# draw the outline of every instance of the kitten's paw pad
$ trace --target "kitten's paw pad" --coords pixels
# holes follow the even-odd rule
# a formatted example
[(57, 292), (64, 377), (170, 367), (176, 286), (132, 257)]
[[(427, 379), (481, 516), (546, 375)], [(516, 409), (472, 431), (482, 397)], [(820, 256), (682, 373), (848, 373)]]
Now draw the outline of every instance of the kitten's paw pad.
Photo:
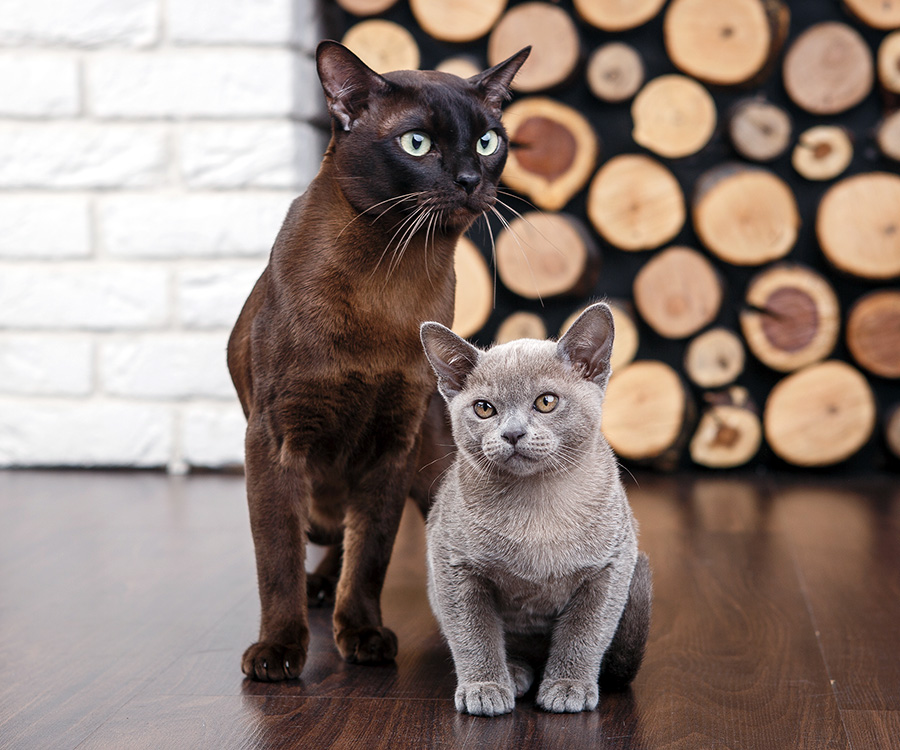
[(457, 710), (461, 713), (484, 716), (494, 716), (509, 713), (513, 709), (515, 701), (513, 690), (511, 686), (493, 682), (472, 682), (459, 685), (456, 691), (455, 702)]
[(597, 682), (585, 682), (572, 680), (560, 679), (547, 683), (543, 683), (539, 689), (536, 702), (539, 707), (547, 711), (556, 713), (577, 712), (596, 709), (599, 699), (599, 692)]
[(510, 675), (515, 686), (515, 697), (519, 698), (525, 695), (532, 686), (534, 679), (534, 670), (530, 665), (524, 662), (516, 661), (511, 661), (509, 664)]
[(329, 607), (334, 606), (337, 583), (337, 578), (314, 573), (307, 573), (307, 598), (309, 607)]
[(245, 652), (242, 658), (242, 671), (249, 678), (257, 681), (272, 682), (298, 678), (306, 661), (307, 650), (302, 644), (281, 644), (269, 642), (259, 642), (250, 646)]
[(385, 627), (367, 627), (356, 629), (345, 629), (336, 634), (336, 644), (342, 656), (347, 662), (359, 664), (379, 664), (394, 660), (398, 651), (398, 643), (396, 635), (389, 629)]

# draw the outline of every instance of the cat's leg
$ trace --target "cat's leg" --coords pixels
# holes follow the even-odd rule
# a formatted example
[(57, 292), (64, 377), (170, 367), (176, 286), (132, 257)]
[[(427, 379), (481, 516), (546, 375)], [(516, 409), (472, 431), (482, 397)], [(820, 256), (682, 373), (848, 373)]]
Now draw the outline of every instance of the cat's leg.
[(537, 696), (537, 706), (552, 712), (576, 712), (595, 709), (599, 700), (599, 676), (601, 661), (612, 640), (626, 602), (637, 555), (636, 544), (625, 549), (604, 568), (586, 579), (577, 590), (558, 619), (553, 631), (549, 655)]
[(612, 642), (602, 661), (600, 675), (600, 687), (604, 692), (624, 690), (633, 681), (642, 663), (646, 643), (650, 628), (652, 593), (652, 580), (647, 554), (640, 552), (630, 586), (628, 599)]
[(336, 591), (342, 564), (342, 545), (338, 544), (326, 545), (325, 554), (312, 573), (307, 573), (307, 598), (309, 607), (328, 607), (333, 605), (335, 601)]
[(309, 485), (300, 466), (287, 467), (278, 461), (260, 419), (251, 416), (247, 428), (245, 468), (251, 527), (254, 542), (261, 609), (260, 640), (245, 651), (242, 661), (242, 671), (250, 678), (263, 681), (277, 681), (299, 677), (306, 660), (309, 637), (305, 568), (306, 522), (310, 500)]

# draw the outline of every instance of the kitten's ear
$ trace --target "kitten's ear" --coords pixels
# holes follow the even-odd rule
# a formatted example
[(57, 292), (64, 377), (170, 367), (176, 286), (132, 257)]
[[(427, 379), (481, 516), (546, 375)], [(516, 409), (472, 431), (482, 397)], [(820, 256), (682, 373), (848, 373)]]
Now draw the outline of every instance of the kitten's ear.
[(510, 85), (514, 77), (531, 52), (531, 46), (527, 46), (506, 60), (468, 79), (470, 83), (481, 89), (486, 102), (491, 106), (499, 110), (502, 106), (511, 96)]
[(424, 322), (420, 328), (420, 336), (427, 357), (438, 377), (438, 389), (444, 397), (448, 401), (461, 391), (467, 378), (479, 361), (481, 354), (480, 350), (441, 324), (433, 322)]
[(389, 82), (370, 68), (346, 47), (334, 41), (326, 40), (318, 45), (316, 56), (318, 74), (326, 96), (328, 108), (331, 114), (345, 131), (349, 131), (353, 123), (366, 108), (372, 94), (385, 93), (391, 88)]
[(597, 303), (587, 308), (570, 327), (557, 344), (557, 356), (578, 371), (604, 389), (611, 373), (610, 359), (614, 337), (614, 323), (610, 308), (604, 303)]

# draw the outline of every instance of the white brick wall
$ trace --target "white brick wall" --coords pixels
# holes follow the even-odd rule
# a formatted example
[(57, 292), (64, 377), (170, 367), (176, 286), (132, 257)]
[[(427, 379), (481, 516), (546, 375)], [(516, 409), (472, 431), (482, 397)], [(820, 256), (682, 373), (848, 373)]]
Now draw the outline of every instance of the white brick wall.
[(262, 267), (291, 200), (303, 191), (317, 170), (326, 138), (307, 122), (321, 111), (322, 97), (311, 54), (319, 37), (316, 0), (0, 0), (0, 466), (120, 466), (184, 468), (225, 466), (242, 462), (244, 421), (224, 364), (228, 332)]

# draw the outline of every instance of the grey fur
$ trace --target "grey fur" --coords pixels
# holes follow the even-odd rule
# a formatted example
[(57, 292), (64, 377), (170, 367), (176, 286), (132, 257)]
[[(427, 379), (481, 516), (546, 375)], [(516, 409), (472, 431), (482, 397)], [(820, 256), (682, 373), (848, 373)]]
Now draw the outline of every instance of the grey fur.
[[(649, 627), (651, 592), (649, 564), (637, 547), (636, 525), (619, 476), (616, 459), (600, 430), (601, 409), (610, 370), (613, 324), (609, 307), (600, 302), (586, 310), (559, 342), (519, 340), (482, 352), (437, 323), (424, 323), (421, 332), (424, 349), (438, 376), (440, 390), (449, 404), (458, 455), (439, 491), (427, 524), (429, 600), (452, 653), (458, 679), (455, 701), (458, 711), (489, 716), (511, 712), (516, 698), (528, 691), (534, 678), (534, 666), (543, 667), (536, 700), (539, 707), (552, 712), (574, 712), (596, 708), (600, 684), (617, 690), (626, 687), (638, 672)], [(552, 412), (542, 413), (532, 406), (546, 392), (560, 398)], [(488, 418), (479, 418), (472, 405), (486, 400), (497, 412)]]

